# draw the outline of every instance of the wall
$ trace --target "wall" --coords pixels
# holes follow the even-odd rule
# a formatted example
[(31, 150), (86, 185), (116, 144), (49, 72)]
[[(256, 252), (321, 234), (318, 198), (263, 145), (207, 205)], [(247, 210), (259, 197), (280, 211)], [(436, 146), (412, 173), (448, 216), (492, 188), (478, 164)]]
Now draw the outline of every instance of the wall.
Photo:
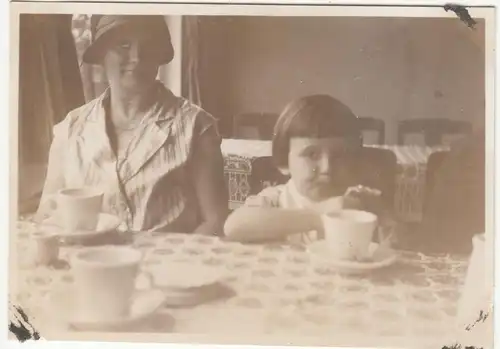
[(182, 68), (182, 21), (182, 17), (178, 16), (164, 16), (169, 29), (172, 44), (174, 51), (174, 55), (173, 59), (169, 64), (161, 66), (159, 70), (159, 78), (174, 94), (179, 95), (181, 94)]
[(202, 64), (202, 99), (207, 109), (225, 120), (226, 130), (230, 127), (228, 119), (236, 113), (246, 111), (279, 112), (288, 101), (302, 95), (316, 93), (328, 93), (342, 100), (360, 116), (373, 116), (385, 120), (388, 143), (396, 141), (396, 121), (410, 118), (439, 117), (470, 121), (476, 126), (484, 125), (484, 58), (483, 27), (471, 34), (461, 21), (453, 19), (430, 19), (299, 17), (206, 17), (201, 20), (203, 49)]

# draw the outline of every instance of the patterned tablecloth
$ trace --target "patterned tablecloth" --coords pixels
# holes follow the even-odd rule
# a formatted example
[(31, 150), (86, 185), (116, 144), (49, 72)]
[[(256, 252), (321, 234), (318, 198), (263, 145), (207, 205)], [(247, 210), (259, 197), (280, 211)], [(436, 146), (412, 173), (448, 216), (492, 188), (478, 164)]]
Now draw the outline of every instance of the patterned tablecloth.
[[(283, 338), (278, 344), (295, 343), (294, 338), (312, 338), (302, 345), (368, 345), (373, 347), (386, 345), (440, 348), (454, 338), (456, 308), (467, 265), (466, 259), (447, 255), (429, 256), (414, 252), (400, 251), (395, 265), (370, 275), (360, 276), (340, 275), (308, 253), (304, 248), (282, 244), (248, 245), (226, 241), (213, 237), (167, 233), (139, 233), (129, 242), (145, 253), (143, 268), (169, 263), (173, 261), (205, 264), (218, 269), (223, 276), (223, 283), (234, 291), (232, 297), (190, 308), (165, 309), (133, 332), (158, 333), (158, 340), (165, 341), (173, 334), (205, 335), (211, 343), (234, 337), (243, 342), (265, 344), (267, 338)], [(17, 256), (14, 261), (18, 263), (10, 280), (16, 284), (15, 292), (11, 293), (11, 302), (22, 307), (44, 337), (54, 328), (47, 301), (51, 291), (72, 281), (71, 270), (66, 262), (57, 267), (34, 267), (30, 262), (31, 235), (37, 229), (29, 222), (19, 222), (16, 246)], [(71, 252), (79, 247), (61, 247), (60, 258), (65, 261)], [(57, 327), (58, 331), (65, 330), (67, 334), (76, 333), (65, 327)], [(99, 340), (100, 335), (94, 334), (87, 339)]]
[[(396, 183), (395, 201), (395, 211), (400, 218), (405, 221), (420, 221), (422, 214), (422, 206), (424, 197), (426, 165), (429, 155), (436, 151), (450, 149), (446, 146), (435, 147), (387, 145), (372, 146), (391, 150), (395, 153), (398, 163), (398, 171)], [(225, 170), (230, 190), (230, 204), (234, 207), (243, 202), (250, 191), (249, 178), (252, 174), (252, 161), (258, 158), (267, 157), (272, 154), (270, 141), (227, 139), (223, 139), (221, 147), (225, 160)]]

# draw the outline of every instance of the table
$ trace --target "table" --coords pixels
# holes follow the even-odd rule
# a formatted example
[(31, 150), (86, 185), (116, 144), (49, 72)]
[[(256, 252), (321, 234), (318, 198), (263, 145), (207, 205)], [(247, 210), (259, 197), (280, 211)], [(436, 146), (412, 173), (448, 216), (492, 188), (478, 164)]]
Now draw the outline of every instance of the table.
[[(430, 256), (410, 251), (398, 251), (398, 263), (388, 269), (366, 276), (348, 276), (335, 273), (326, 265), (313, 258), (303, 247), (281, 244), (249, 245), (225, 241), (215, 237), (182, 234), (140, 232), (129, 243), (146, 254), (143, 264), (144, 269), (172, 261), (204, 264), (218, 268), (224, 278), (224, 284), (236, 291), (233, 297), (191, 308), (165, 309), (136, 331), (145, 340), (144, 333), (155, 334), (158, 341), (178, 340), (183, 335), (191, 341), (199, 336), (209, 342), (226, 342), (233, 338), (238, 344), (285, 344), (291, 342), (304, 345), (409, 346), (435, 348), (450, 344), (447, 335), (453, 336), (456, 307), (467, 266), (466, 258), (447, 255)], [(42, 337), (57, 329), (55, 340), (62, 338), (84, 338), (65, 327), (53, 327), (46, 303), (51, 290), (72, 281), (71, 269), (63, 262), (60, 267), (34, 267), (30, 265), (30, 235), (38, 228), (29, 222), (21, 221), (17, 225), (17, 238), (14, 245), (17, 254), (11, 279), (18, 286), (11, 294), (11, 302), (20, 305), (40, 330)], [(67, 259), (69, 254), (79, 247), (68, 247), (61, 248), (61, 259)], [(89, 340), (103, 340), (108, 334), (84, 334)], [(123, 341), (129, 338), (122, 334), (118, 338)]]
[[(403, 146), (397, 145), (369, 145), (373, 147), (388, 149), (395, 153), (398, 163), (398, 170), (396, 182), (395, 201), (395, 212), (402, 221), (420, 221), (422, 217), (422, 209), (424, 197), (426, 165), (429, 156), (434, 152), (442, 150), (449, 150), (448, 146), (431, 147), (407, 145)], [(221, 149), (225, 159), (225, 171), (230, 190), (230, 203), (234, 208), (243, 203), (250, 190), (249, 178), (252, 174), (252, 163), (255, 159), (272, 156), (271, 141), (230, 139), (223, 139)]]

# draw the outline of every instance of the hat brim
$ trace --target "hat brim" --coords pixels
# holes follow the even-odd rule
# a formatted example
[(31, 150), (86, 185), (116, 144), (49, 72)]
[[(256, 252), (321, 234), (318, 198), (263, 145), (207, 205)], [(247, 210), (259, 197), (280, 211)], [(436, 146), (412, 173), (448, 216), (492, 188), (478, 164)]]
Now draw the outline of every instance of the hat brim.
[(113, 34), (119, 29), (124, 36), (133, 31), (141, 30), (149, 31), (149, 34), (153, 33), (153, 36), (157, 37), (159, 43), (158, 48), (155, 52), (155, 63), (162, 65), (170, 63), (174, 56), (174, 51), (172, 45), (168, 28), (166, 25), (147, 28), (139, 28), (135, 26), (128, 26), (125, 24), (116, 24), (110, 28), (104, 33), (93, 41), (85, 50), (82, 56), (83, 63), (98, 65), (102, 64), (102, 59), (106, 51), (109, 47), (113, 40)]

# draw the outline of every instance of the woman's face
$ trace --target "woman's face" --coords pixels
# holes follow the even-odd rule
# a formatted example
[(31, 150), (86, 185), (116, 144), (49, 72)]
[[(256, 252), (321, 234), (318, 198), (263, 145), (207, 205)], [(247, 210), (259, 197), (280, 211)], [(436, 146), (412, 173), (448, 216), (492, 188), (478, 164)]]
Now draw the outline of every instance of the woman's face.
[(141, 92), (148, 88), (156, 79), (158, 72), (159, 64), (154, 60), (155, 54), (155, 43), (144, 35), (138, 34), (132, 34), (125, 37), (117, 37), (112, 40), (110, 45), (103, 57), (103, 66), (108, 80), (111, 86), (118, 86), (128, 92)]
[(288, 170), (293, 181), (299, 193), (313, 201), (321, 201), (335, 196), (339, 196), (343, 195), (348, 187), (356, 183), (355, 172), (356, 151), (360, 148), (353, 141), (344, 137), (318, 138), (294, 137), (290, 139), (290, 144), (288, 160)]

